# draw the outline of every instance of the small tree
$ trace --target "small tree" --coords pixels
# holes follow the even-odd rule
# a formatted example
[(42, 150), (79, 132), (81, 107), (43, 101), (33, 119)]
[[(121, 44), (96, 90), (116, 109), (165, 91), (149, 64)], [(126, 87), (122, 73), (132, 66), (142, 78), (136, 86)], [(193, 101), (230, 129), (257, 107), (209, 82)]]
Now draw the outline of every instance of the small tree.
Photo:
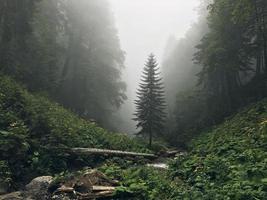
[(144, 68), (142, 77), (141, 82), (139, 85), (140, 88), (137, 91), (137, 100), (135, 101), (136, 107), (135, 117), (134, 120), (138, 122), (137, 126), (138, 130), (140, 127), (141, 129), (138, 134), (149, 137), (149, 146), (153, 145), (152, 144), (152, 138), (161, 134), (164, 128), (164, 124), (166, 116), (165, 109), (166, 106), (164, 94), (164, 90), (162, 80), (159, 76), (160, 75), (158, 66), (154, 55), (152, 53), (148, 59), (146, 63)]

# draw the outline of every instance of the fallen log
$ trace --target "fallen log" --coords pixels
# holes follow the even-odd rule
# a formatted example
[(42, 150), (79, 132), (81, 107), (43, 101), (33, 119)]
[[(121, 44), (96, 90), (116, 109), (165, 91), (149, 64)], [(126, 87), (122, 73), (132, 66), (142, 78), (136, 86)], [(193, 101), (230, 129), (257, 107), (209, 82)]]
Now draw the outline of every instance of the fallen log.
[(72, 148), (70, 152), (79, 155), (101, 155), (120, 156), (137, 157), (143, 157), (149, 159), (155, 159), (159, 157), (154, 154), (143, 153), (131, 152), (126, 151), (110, 150), (105, 149), (87, 148)]
[(107, 186), (92, 186), (92, 190), (95, 191), (100, 191), (98, 192), (105, 191), (114, 191), (117, 189), (115, 187)]

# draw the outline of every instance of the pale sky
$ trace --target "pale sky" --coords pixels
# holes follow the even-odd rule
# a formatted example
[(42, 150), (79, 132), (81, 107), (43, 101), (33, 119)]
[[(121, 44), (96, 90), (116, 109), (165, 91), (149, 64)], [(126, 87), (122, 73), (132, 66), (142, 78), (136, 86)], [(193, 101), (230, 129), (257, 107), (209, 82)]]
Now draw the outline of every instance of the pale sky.
[(142, 69), (147, 56), (152, 52), (158, 57), (159, 63), (165, 48), (166, 42), (171, 35), (173, 35), (177, 38), (182, 38), (192, 23), (197, 20), (197, 13), (196, 9), (199, 3), (199, 0), (109, 0), (116, 20), (116, 25), (118, 30), (122, 48), (126, 53), (126, 71), (127, 79), (130, 78), (130, 83), (135, 82), (140, 79), (137, 77), (139, 76), (138, 72)]
[(124, 71), (124, 79), (127, 83), (128, 87), (128, 94), (129, 100), (127, 104), (128, 109), (134, 110), (133, 100), (135, 97), (135, 93), (145, 61), (150, 53), (154, 53), (157, 57), (160, 64), (162, 57), (168, 38), (172, 35), (178, 39), (183, 37), (188, 29), (190, 28), (191, 24), (197, 20), (197, 9), (200, 0), (109, 0), (114, 14), (119, 35), (121, 46), (126, 53), (126, 60), (125, 64), (126, 68)]

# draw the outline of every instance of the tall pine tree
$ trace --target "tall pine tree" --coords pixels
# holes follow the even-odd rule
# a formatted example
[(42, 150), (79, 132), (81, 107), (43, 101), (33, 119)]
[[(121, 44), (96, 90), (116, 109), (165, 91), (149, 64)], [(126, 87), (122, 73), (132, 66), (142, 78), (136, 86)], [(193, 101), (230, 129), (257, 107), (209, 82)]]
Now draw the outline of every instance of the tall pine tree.
[(152, 146), (152, 138), (159, 135), (163, 132), (165, 119), (166, 115), (164, 110), (166, 106), (164, 94), (164, 90), (162, 80), (159, 76), (160, 75), (158, 66), (154, 55), (152, 53), (148, 59), (145, 65), (140, 85), (138, 86), (140, 87), (137, 92), (137, 100), (135, 101), (136, 107), (135, 117), (134, 120), (138, 122), (137, 127), (140, 130), (138, 134), (149, 137), (149, 145)]

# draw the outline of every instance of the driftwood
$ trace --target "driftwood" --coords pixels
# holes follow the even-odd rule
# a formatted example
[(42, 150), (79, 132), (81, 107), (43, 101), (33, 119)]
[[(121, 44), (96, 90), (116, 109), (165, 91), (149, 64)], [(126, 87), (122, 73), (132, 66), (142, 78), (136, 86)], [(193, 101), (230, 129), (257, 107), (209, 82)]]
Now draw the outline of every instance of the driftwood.
[(155, 159), (159, 157), (154, 154), (142, 153), (130, 152), (126, 151), (110, 150), (105, 149), (87, 148), (72, 148), (70, 152), (79, 155), (99, 155), (120, 156), (137, 157), (143, 157), (149, 159)]

